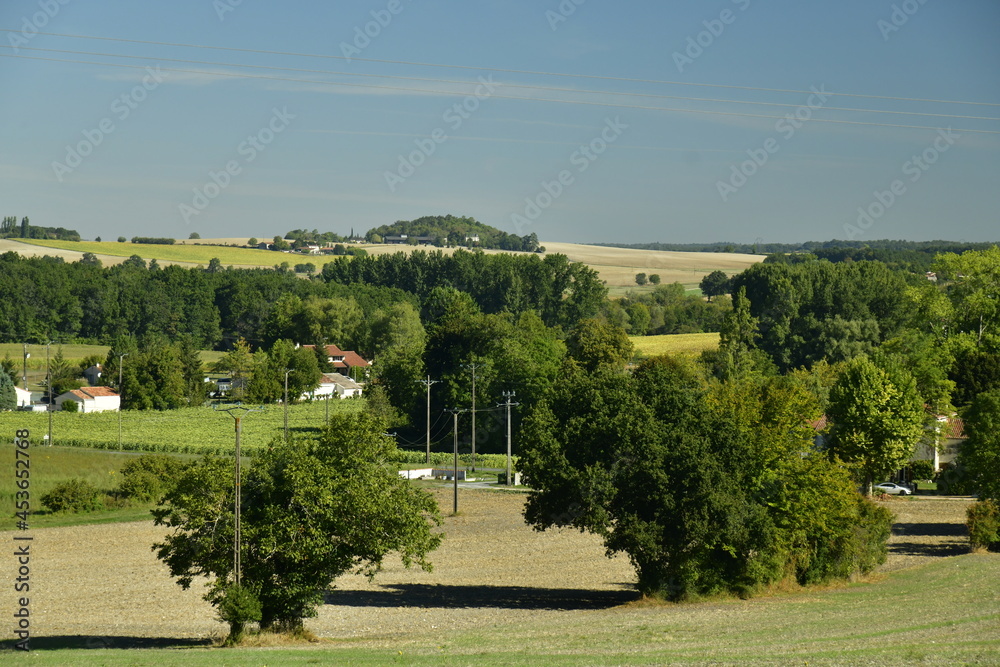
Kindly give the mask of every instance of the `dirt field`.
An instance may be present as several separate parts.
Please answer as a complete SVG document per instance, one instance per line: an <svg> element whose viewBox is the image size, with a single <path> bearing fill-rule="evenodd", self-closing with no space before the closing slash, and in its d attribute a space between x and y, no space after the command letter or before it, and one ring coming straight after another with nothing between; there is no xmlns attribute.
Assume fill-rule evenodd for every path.
<svg viewBox="0 0 1000 667"><path fill-rule="evenodd" d="M482 490L467 490L460 493L460 516L445 518L446 540L432 556L435 571L406 570L394 559L373 582L355 575L340 577L317 618L307 621L307 627L321 637L331 639L360 638L399 641L434 630L469 630L506 623L529 624L544 622L559 614L585 614L634 601L633 571L626 558L607 559L597 538L568 530L539 533L526 527L521 517L524 495ZM163 533L149 522L36 530L31 545L32 636L67 646L143 646L196 644L223 633L224 626L216 621L199 585L182 592L149 548ZM897 570L968 551L963 522L967 500L921 499L888 501L898 518L885 571ZM13 588L5 585L0 603L7 618L14 606ZM451 510L450 489L436 490L442 507ZM7 532L3 541L11 545L12 533Z"/></svg>

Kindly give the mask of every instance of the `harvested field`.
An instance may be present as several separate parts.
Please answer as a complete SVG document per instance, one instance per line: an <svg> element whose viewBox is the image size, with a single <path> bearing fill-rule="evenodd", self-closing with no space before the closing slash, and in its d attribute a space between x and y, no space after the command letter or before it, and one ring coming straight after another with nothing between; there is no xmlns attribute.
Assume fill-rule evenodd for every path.
<svg viewBox="0 0 1000 667"><path fill-rule="evenodd" d="M555 623L583 621L612 614L620 622L633 622L650 610L634 604L633 572L626 558L607 559L597 538L567 529L538 533L525 526L521 516L524 494L471 489L460 492L460 516L445 518L446 541L432 557L435 571L406 570L394 558L373 582L356 575L340 577L317 618L307 621L308 628L324 639L363 641L374 646L404 646L437 633L473 632L492 627L538 628ZM149 522L35 530L32 545L32 627L39 647L49 639L63 646L151 646L166 643L187 645L224 632L198 586L182 592L149 548L164 532ZM962 524L968 499L919 499L887 501L899 518L885 572L894 571L968 552ZM773 598L752 602L730 601L664 608L662 614L680 612L713 623L750 605L774 605ZM14 607L13 587L5 586L2 599L4 615ZM451 509L451 489L434 489L443 508ZM808 593L810 600L823 593Z"/></svg>

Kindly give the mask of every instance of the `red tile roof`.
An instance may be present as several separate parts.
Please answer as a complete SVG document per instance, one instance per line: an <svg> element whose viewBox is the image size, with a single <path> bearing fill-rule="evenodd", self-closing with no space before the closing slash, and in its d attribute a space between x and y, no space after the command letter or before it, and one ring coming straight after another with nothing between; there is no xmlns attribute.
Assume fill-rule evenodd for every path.
<svg viewBox="0 0 1000 667"><path fill-rule="evenodd" d="M69 392L84 400L100 397L118 397L119 395L108 387L97 386L95 387L89 387L73 390Z"/></svg>

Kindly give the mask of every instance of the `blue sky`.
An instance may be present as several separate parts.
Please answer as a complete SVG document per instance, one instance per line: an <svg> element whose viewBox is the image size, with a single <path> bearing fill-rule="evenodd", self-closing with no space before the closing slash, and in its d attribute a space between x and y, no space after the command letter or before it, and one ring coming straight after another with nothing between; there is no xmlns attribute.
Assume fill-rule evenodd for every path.
<svg viewBox="0 0 1000 667"><path fill-rule="evenodd" d="M1000 4L993 0L840 0L836 2L763 2L759 0L612 3L605 0L379 0L350 3L176 0L169 3L66 0L7 0L0 7L0 85L5 94L0 126L0 211L42 225L75 228L86 238L143 235L186 237L271 236L297 227L342 233L432 214L465 215L517 234L537 233L544 242L791 242L837 238L983 241L1000 239Z"/></svg>

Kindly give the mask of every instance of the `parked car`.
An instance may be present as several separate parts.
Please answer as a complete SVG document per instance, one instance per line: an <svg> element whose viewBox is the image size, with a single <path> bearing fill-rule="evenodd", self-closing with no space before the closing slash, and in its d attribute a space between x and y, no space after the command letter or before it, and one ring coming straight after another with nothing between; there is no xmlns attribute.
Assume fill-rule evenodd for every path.
<svg viewBox="0 0 1000 667"><path fill-rule="evenodd" d="M897 495L906 496L911 494L912 492L909 488L892 483L885 482L877 485L873 488L878 492L881 492L890 495Z"/></svg>

